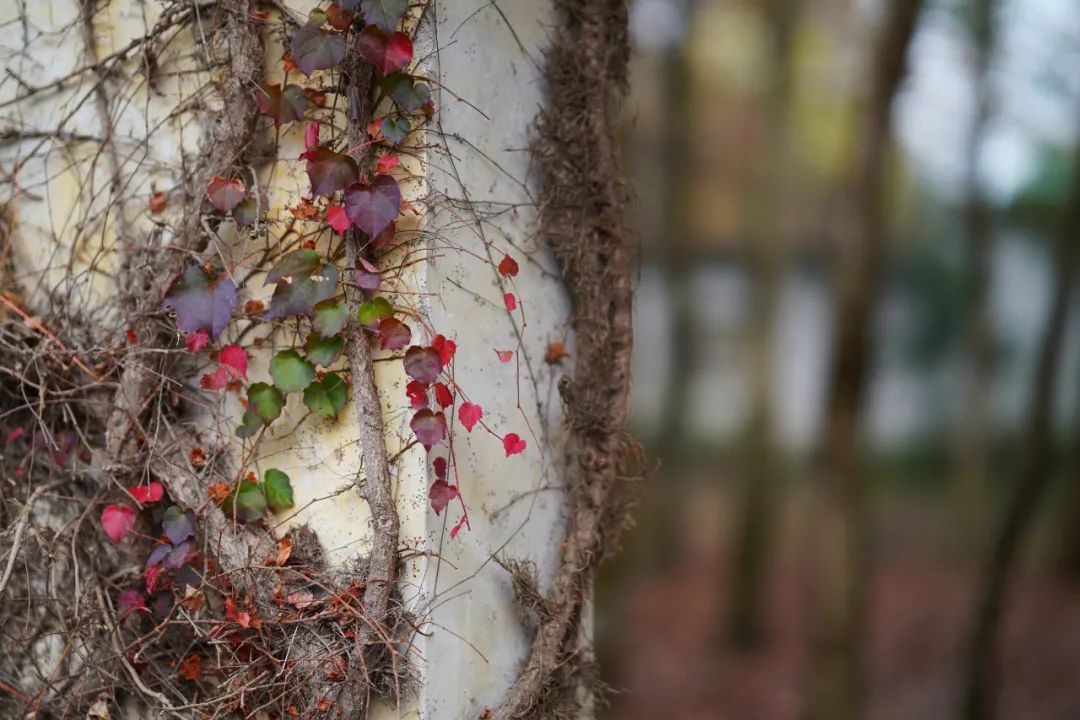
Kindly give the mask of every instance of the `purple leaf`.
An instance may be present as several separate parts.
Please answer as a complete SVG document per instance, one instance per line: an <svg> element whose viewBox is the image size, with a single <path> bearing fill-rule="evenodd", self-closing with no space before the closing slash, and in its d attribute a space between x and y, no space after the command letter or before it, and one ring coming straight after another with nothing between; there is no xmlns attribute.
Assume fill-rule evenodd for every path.
<svg viewBox="0 0 1080 720"><path fill-rule="evenodd" d="M314 250L302 249L287 255L268 273L264 284L277 283L269 308L264 317L267 319L310 314L316 304L333 296L336 292L338 276L337 267L332 264L323 264L320 256Z"/></svg>
<svg viewBox="0 0 1080 720"><path fill-rule="evenodd" d="M436 349L430 347L412 346L406 352L403 362L404 369L409 376L422 383L428 385L439 375L442 365L439 353Z"/></svg>
<svg viewBox="0 0 1080 720"><path fill-rule="evenodd" d="M410 422L410 426L420 443L428 450L446 437L447 429L445 417L442 412L434 412L427 407L416 412Z"/></svg>
<svg viewBox="0 0 1080 720"><path fill-rule="evenodd" d="M355 161L347 155L339 153L324 147L319 147L304 153L301 157L307 161L306 169L312 188L312 195L330 195L349 186L358 180L358 168Z"/></svg>
<svg viewBox="0 0 1080 720"><path fill-rule="evenodd" d="M292 36L290 48L290 54L294 63L306 75L310 76L314 71L333 67L341 63L345 54L345 40L340 34L325 32L316 26L306 25L299 28Z"/></svg>
<svg viewBox="0 0 1080 720"><path fill-rule="evenodd" d="M388 175L379 175L371 185L354 184L347 189L345 195L345 206L347 215L356 226L372 237L377 235L394 221L400 209L401 203L401 192L397 181Z"/></svg>
<svg viewBox="0 0 1080 720"><path fill-rule="evenodd" d="M170 506L165 512L162 521L162 528L165 534L174 545L178 545L195 534L195 516L193 511L184 511L176 506Z"/></svg>
<svg viewBox="0 0 1080 720"><path fill-rule="evenodd" d="M172 309L176 314L178 327L185 332L194 332L207 329L212 338L216 338L224 329L230 319L237 300L237 288L228 276L215 277L198 265L191 267L175 280L170 287L163 302L163 307Z"/></svg>

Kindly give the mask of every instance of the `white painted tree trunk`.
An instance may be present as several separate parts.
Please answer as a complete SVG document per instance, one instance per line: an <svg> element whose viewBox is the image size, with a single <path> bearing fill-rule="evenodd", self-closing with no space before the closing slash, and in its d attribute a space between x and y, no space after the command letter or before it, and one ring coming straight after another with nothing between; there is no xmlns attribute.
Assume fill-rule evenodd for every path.
<svg viewBox="0 0 1080 720"><path fill-rule="evenodd" d="M378 717L475 718L500 702L528 648L530 633L514 606L510 578L494 557L531 559L546 591L556 562L563 526L558 378L563 368L543 361L550 341L567 341L569 306L555 264L536 239L527 147L530 127L541 101L540 67L550 6L537 0L437 0L416 41L419 74L431 77L437 117L415 144L417 158L406 161L404 189L416 209L422 262L412 265L397 287L411 294L416 315L457 342L456 381L499 433L516 432L529 443L525 453L507 458L499 439L478 429L467 435L456 425L453 448L472 527L451 540L449 532L462 513L455 503L439 518L431 508L426 495L433 478L423 448L413 447L396 459L392 468L403 546L417 550L401 578L400 591L422 628L412 655L420 682L400 708L384 707ZM95 334L109 333L126 323L111 303L124 276L119 266L122 238L170 232L147 208L151 193L178 189L217 108L200 103L201 89L209 81L198 19L154 39L156 69L148 75L146 57L137 52L118 62L114 55L153 30L164 10L159 2L100 0L86 28L79 0L10 0L0 4L0 50L9 73L0 80L0 165L5 218L10 224L11 293L38 314L61 302ZM334 567L345 568L364 554L371 537L368 508L352 484L361 470L352 409L331 424L310 418L294 398L250 469L281 468L293 478L297 510L281 515L276 534L303 522L316 531ZM296 158L303 147L301 126L282 127L277 161L256 169L269 203L270 240L309 185ZM401 363L376 365L391 456L412 439ZM262 240L239 237L227 222L210 246L237 273L249 272L243 257ZM503 305L504 281L494 269L504 252L513 255L523 267L514 289L525 312L509 313ZM238 402L207 393L206 425L220 423L228 435L241 414ZM281 37L267 31L267 82L281 80ZM248 376L264 381L269 348L255 355ZM245 299L268 299L271 289L255 282ZM313 3L291 0L287 7L302 19ZM71 80L26 97L27 89L47 86L80 70ZM514 361L501 363L494 350L514 350ZM198 374L176 380L197 388ZM108 64L101 76L91 69L96 62ZM263 119L260 132L275 132ZM237 444L233 463L242 464Z"/></svg>

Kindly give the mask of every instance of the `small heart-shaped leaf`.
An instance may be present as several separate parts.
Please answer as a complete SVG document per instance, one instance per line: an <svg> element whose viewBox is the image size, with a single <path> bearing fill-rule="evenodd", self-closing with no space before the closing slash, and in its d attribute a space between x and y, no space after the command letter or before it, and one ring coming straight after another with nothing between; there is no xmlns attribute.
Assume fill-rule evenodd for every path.
<svg viewBox="0 0 1080 720"><path fill-rule="evenodd" d="M230 319L237 300L237 288L228 276L215 277L200 266L196 265L189 268L171 284L163 302L163 307L170 308L176 313L177 323L181 330L189 333L208 329L211 338L216 338L224 329Z"/></svg>
<svg viewBox="0 0 1080 720"><path fill-rule="evenodd" d="M449 485L444 479L438 479L431 487L429 491L429 500L434 511L439 515L447 506L451 501L458 497L459 494L458 487Z"/></svg>
<svg viewBox="0 0 1080 720"><path fill-rule="evenodd" d="M327 300L314 305L312 319L312 328L322 336L329 336L338 334L343 330L348 320L348 308L345 304L332 300Z"/></svg>
<svg viewBox="0 0 1080 720"><path fill-rule="evenodd" d="M136 516L134 509L127 506L120 506L109 504L103 510L101 516L101 523L105 532L114 543L119 543L128 533L133 528Z"/></svg>
<svg viewBox="0 0 1080 720"><path fill-rule="evenodd" d="M381 131L384 138L393 145L399 145L404 141L412 129L411 122L407 116L403 115L397 116L390 116L383 118L381 125Z"/></svg>
<svg viewBox="0 0 1080 720"><path fill-rule="evenodd" d="M271 359L269 371L276 387L284 393L301 391L310 385L315 378L316 374L313 366L299 356L296 350L288 349L278 353Z"/></svg>
<svg viewBox="0 0 1080 720"><path fill-rule="evenodd" d="M348 398L347 387L343 380L335 373L327 373L321 381L314 382L304 391L303 400L305 405L314 412L328 418L335 418L346 403Z"/></svg>
<svg viewBox="0 0 1080 720"><path fill-rule="evenodd" d="M264 477L263 487L267 503L271 511L276 512L292 508L294 504L293 489L288 475L280 470L271 468L266 470Z"/></svg>
<svg viewBox="0 0 1080 720"><path fill-rule="evenodd" d="M357 40L357 46L362 56L374 65L384 75L389 75L406 67L412 59L413 53L413 46L408 36L401 32L395 32L388 34L374 25L370 25L362 31Z"/></svg>
<svg viewBox="0 0 1080 720"><path fill-rule="evenodd" d="M303 348L308 360L322 367L328 367L338 360L343 350L345 340L341 336L323 337L313 331L308 337Z"/></svg>
<svg viewBox="0 0 1080 720"><path fill-rule="evenodd" d="M406 0L361 0L360 5L365 22L375 25L385 32L392 32L409 6Z"/></svg>
<svg viewBox="0 0 1080 720"><path fill-rule="evenodd" d="M267 426L279 417L285 402L284 396L279 389L269 384L260 382L252 384L248 390L248 411L254 414L254 418ZM247 424L247 413L245 413L245 424Z"/></svg>
<svg viewBox="0 0 1080 720"><path fill-rule="evenodd" d="M316 25L304 25L297 29L291 38L290 55L294 63L307 77L317 70L330 68L339 65L344 58L346 46L344 38L340 34L323 31Z"/></svg>
<svg viewBox="0 0 1080 720"><path fill-rule="evenodd" d="M438 351L431 347L412 346L407 350L403 361L404 369L409 376L427 386L438 377L442 367Z"/></svg>
<svg viewBox="0 0 1080 720"><path fill-rule="evenodd" d="M391 317L393 313L393 309L389 302L386 298L380 296L366 302L362 303L358 310L358 319L364 325L370 327L375 327L381 320Z"/></svg>
<svg viewBox="0 0 1080 720"><path fill-rule="evenodd" d="M410 426L420 443L430 452L431 447L440 442L446 437L447 431L445 417L442 412L434 412L427 408L417 411L410 422Z"/></svg>
<svg viewBox="0 0 1080 720"><path fill-rule="evenodd" d="M409 345L412 337L410 328L404 323L392 317L381 319L379 323L377 332L380 340L380 348L386 350L396 350L401 349Z"/></svg>
<svg viewBox="0 0 1080 720"><path fill-rule="evenodd" d="M395 179L387 175L378 175L371 185L353 184L345 192L345 208L349 218L356 226L372 237L377 235L394 221L400 209L401 203L400 187Z"/></svg>
<svg viewBox="0 0 1080 720"><path fill-rule="evenodd" d="M396 104L404 113L413 113L431 101L430 89L426 83L415 83L411 77L403 73L395 73L386 77L381 84L386 88Z"/></svg>
<svg viewBox="0 0 1080 720"><path fill-rule="evenodd" d="M353 158L345 154L335 152L325 147L320 147L307 151L300 157L306 160L306 172L309 178L314 196L329 195L346 188L356 182L359 176L357 164Z"/></svg>
<svg viewBox="0 0 1080 720"><path fill-rule="evenodd" d="M207 196L211 203L218 211L226 214L232 211L246 196L246 190L244 185L239 179L227 179L215 176L207 186Z"/></svg>
<svg viewBox="0 0 1080 720"><path fill-rule="evenodd" d="M195 534L195 514L192 510L185 511L175 505L167 508L162 519L162 530L173 545L179 545Z"/></svg>

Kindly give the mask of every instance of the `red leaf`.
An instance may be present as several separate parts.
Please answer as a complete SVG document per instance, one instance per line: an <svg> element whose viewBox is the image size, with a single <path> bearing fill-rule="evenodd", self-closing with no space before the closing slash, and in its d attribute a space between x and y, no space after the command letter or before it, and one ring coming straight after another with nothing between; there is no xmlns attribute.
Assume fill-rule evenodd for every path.
<svg viewBox="0 0 1080 720"><path fill-rule="evenodd" d="M442 368L439 352L433 347L412 346L406 352L403 363L406 374L425 385L429 385L438 375Z"/></svg>
<svg viewBox="0 0 1080 720"><path fill-rule="evenodd" d="M411 330L406 324L394 318L383 318L379 323L377 331L380 341L380 348L394 350L405 348L411 341Z"/></svg>
<svg viewBox="0 0 1080 720"><path fill-rule="evenodd" d="M448 407L453 404L453 396L447 385L444 383L439 382L434 384L435 398L439 405L444 408Z"/></svg>
<svg viewBox="0 0 1080 720"><path fill-rule="evenodd" d="M460 421L465 427L467 431L471 431L475 425L481 418L483 414L481 406L468 402L464 402L459 409L458 416Z"/></svg>
<svg viewBox="0 0 1080 720"><path fill-rule="evenodd" d="M456 343L451 340L447 340L443 335L439 334L432 340L431 347L438 351L441 365L444 367L450 363L456 351Z"/></svg>
<svg viewBox="0 0 1080 720"><path fill-rule="evenodd" d="M386 174L391 172L399 163L399 155L384 154L379 157L377 161L376 170L377 174Z"/></svg>
<svg viewBox="0 0 1080 720"><path fill-rule="evenodd" d="M117 604L123 609L120 618L121 623L132 613L138 610L145 609L146 607L144 595L139 591L134 589L130 589L120 594L117 600Z"/></svg>
<svg viewBox="0 0 1080 720"><path fill-rule="evenodd" d="M348 12L344 11L338 3L331 3L327 8L326 13L329 24L335 29L339 31L343 31L347 29L351 23L353 17Z"/></svg>
<svg viewBox="0 0 1080 720"><path fill-rule="evenodd" d="M222 213L229 213L243 200L246 195L245 185L238 179L227 180L216 175L207 186L207 196L213 206Z"/></svg>
<svg viewBox="0 0 1080 720"><path fill-rule="evenodd" d="M508 255L506 254L498 266L498 271L502 276L513 277L517 275L519 271L518 263Z"/></svg>
<svg viewBox="0 0 1080 720"><path fill-rule="evenodd" d="M289 594L285 597L286 602L292 605L298 609L303 609L315 603L313 594L307 591L298 591Z"/></svg>
<svg viewBox="0 0 1080 720"><path fill-rule="evenodd" d="M305 149L309 151L317 148L319 144L320 128L319 122L315 121L308 123L305 128L304 139L305 145Z"/></svg>
<svg viewBox="0 0 1080 720"><path fill-rule="evenodd" d="M331 204L327 210L327 220L331 227L340 234L343 234L352 224L347 215L343 206L336 204Z"/></svg>
<svg viewBox="0 0 1080 720"><path fill-rule="evenodd" d="M417 438L426 450L430 451L431 447L440 442L446 437L447 431L445 417L442 412L437 413L425 408L417 411L410 422L410 426Z"/></svg>
<svg viewBox="0 0 1080 720"><path fill-rule="evenodd" d="M149 208L151 213L158 214L163 213L167 206L167 196L165 192L161 191L157 191L152 194L149 200Z"/></svg>
<svg viewBox="0 0 1080 720"><path fill-rule="evenodd" d="M506 293L503 298L505 306L508 311L514 311L517 306L517 301L515 295L511 293Z"/></svg>
<svg viewBox="0 0 1080 720"><path fill-rule="evenodd" d="M228 377L224 368L220 366L213 372L203 375L200 381L201 387L208 390L219 390L225 388L228 383Z"/></svg>
<svg viewBox="0 0 1080 720"><path fill-rule="evenodd" d="M153 503L159 501L163 495L163 489L160 483L156 481L152 481L147 486L137 486L129 489L129 491L133 498L141 504Z"/></svg>
<svg viewBox="0 0 1080 720"><path fill-rule="evenodd" d="M24 427L16 427L7 434L4 441L4 446L9 445L25 435L26 431Z"/></svg>
<svg viewBox="0 0 1080 720"><path fill-rule="evenodd" d="M515 433L508 433L503 439L504 449L507 457L523 452L526 447L526 441L522 439Z"/></svg>
<svg viewBox="0 0 1080 720"><path fill-rule="evenodd" d="M192 681L198 680L202 674L202 656L195 654L191 654L184 658L181 662L178 669L179 674L186 679Z"/></svg>
<svg viewBox="0 0 1080 720"><path fill-rule="evenodd" d="M441 456L433 459L433 467L437 478L440 479L445 480L447 476L447 471L448 467L446 458Z"/></svg>
<svg viewBox="0 0 1080 720"><path fill-rule="evenodd" d="M433 510L439 515L446 508L450 501L458 497L459 493L456 486L452 486L440 479L431 485L429 492L429 497Z"/></svg>
<svg viewBox="0 0 1080 720"><path fill-rule="evenodd" d="M389 75L407 66L413 57L413 49L412 44L408 36L400 32L394 32L391 36L373 25L369 25L360 35L357 41L357 46L362 56L374 65L384 75Z"/></svg>
<svg viewBox="0 0 1080 720"><path fill-rule="evenodd" d="M513 351L509 350L495 350L496 353L499 359L502 363L507 363L511 361L513 357Z"/></svg>
<svg viewBox="0 0 1080 720"><path fill-rule="evenodd" d="M240 347L234 344L222 349L219 356L219 363L226 371L231 378L247 380L246 371L248 363L248 359L244 350Z"/></svg>
<svg viewBox="0 0 1080 720"><path fill-rule="evenodd" d="M415 409L427 408L429 404L426 385L416 380L412 380L406 386L406 394L409 398L412 406Z"/></svg>
<svg viewBox="0 0 1080 720"><path fill-rule="evenodd" d="M119 543L134 526L135 518L135 510L126 506L120 506L109 504L102 510L101 521L103 529L114 543Z"/></svg>
<svg viewBox="0 0 1080 720"><path fill-rule="evenodd" d="M455 539L462 527L467 525L467 516L465 516L451 529L450 534L451 540Z"/></svg>
<svg viewBox="0 0 1080 720"><path fill-rule="evenodd" d="M185 334L185 344L189 352L196 353L207 346L209 342L209 337L207 333L201 329L197 331Z"/></svg>

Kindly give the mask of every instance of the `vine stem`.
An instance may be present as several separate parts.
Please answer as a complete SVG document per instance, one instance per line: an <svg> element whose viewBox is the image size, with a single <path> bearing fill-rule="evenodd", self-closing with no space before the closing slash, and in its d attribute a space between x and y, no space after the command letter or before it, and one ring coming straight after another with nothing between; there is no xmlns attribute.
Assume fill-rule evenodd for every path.
<svg viewBox="0 0 1080 720"><path fill-rule="evenodd" d="M353 383L353 404L356 413L365 480L360 490L371 511L373 539L363 600L371 622L364 625L358 640L362 648L375 640L377 627L387 615L391 594L397 581L400 522L392 491L381 404L376 385L370 338L358 319L359 306L365 301L361 289L353 283L345 282L345 290L351 325L345 352ZM364 144L365 129L372 119L374 104L371 93L374 84L373 66L361 60L357 43L350 43L342 67L342 81L352 102L346 129L346 145L361 148L356 159L362 170L370 170L373 155L372 144ZM358 229L351 228L345 232L346 273L353 272L362 251L364 238Z"/></svg>

